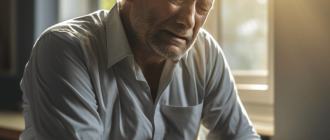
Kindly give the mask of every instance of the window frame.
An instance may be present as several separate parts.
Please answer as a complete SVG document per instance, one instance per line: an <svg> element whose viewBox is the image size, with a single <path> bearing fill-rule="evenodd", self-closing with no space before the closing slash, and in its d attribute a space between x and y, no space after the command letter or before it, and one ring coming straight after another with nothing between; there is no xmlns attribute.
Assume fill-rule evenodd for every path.
<svg viewBox="0 0 330 140"><path fill-rule="evenodd" d="M241 99L243 103L244 102L263 104L267 104L270 105L274 104L274 81L273 83L274 75L274 58L273 51L274 53L273 42L273 19L272 4L273 0L268 0L267 4L268 8L268 32L267 55L267 70L254 71L246 70L233 70L231 71L236 83L237 89ZM214 6L206 22L203 27L212 34L212 35L218 42L222 47L221 32L221 4L222 0L214 2ZM261 86L263 88L257 88Z"/></svg>
<svg viewBox="0 0 330 140"><path fill-rule="evenodd" d="M255 128L259 134L269 136L273 136L275 132L274 131L274 11L273 6L274 0L267 0L268 14L268 28L267 59L267 71L241 71L233 70L231 71L234 78L239 96ZM222 46L221 42L221 13L220 9L222 0L216 0L207 20L203 27L216 39L218 43Z"/></svg>

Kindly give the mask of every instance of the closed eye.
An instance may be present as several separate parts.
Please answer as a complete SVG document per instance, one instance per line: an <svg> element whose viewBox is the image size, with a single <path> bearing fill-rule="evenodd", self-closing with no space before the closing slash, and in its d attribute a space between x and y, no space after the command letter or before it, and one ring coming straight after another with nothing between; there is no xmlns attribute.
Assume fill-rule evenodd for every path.
<svg viewBox="0 0 330 140"><path fill-rule="evenodd" d="M197 12L200 14L204 15L208 14L208 13L210 10L210 8L201 7L197 7Z"/></svg>
<svg viewBox="0 0 330 140"><path fill-rule="evenodd" d="M198 10L197 11L201 14L209 14L207 13L211 10L213 3L213 1L211 0L199 0L198 2L197 0L196 6Z"/></svg>

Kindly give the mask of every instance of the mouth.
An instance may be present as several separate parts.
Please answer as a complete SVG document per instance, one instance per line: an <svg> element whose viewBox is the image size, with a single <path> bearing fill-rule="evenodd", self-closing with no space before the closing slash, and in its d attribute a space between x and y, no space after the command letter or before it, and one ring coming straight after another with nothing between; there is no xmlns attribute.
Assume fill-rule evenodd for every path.
<svg viewBox="0 0 330 140"><path fill-rule="evenodd" d="M166 30L164 30L164 32L170 35L183 40L187 40L189 38L181 36L180 36L170 31Z"/></svg>

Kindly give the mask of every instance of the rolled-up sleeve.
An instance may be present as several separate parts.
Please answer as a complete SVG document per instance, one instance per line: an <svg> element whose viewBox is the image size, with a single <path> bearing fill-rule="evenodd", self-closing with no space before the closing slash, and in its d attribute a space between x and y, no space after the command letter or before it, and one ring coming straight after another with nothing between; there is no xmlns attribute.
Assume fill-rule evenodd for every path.
<svg viewBox="0 0 330 140"><path fill-rule="evenodd" d="M210 131L206 135L206 139L209 140L260 140L260 136L256 132L252 125L244 108L237 93L235 83L229 67L225 58L222 51L219 46L213 38L209 38L207 41L210 49L209 58L207 65L206 83L203 112L202 115L202 126Z"/></svg>
<svg viewBox="0 0 330 140"><path fill-rule="evenodd" d="M98 108L96 99L85 61L81 45L78 39L63 32L50 32L39 39L34 47L29 61L25 68L24 75L21 82L21 88L23 92L23 113L26 123L26 129L20 136L21 140L70 140L74 139L81 140L100 140L103 133L103 125L97 110Z"/></svg>

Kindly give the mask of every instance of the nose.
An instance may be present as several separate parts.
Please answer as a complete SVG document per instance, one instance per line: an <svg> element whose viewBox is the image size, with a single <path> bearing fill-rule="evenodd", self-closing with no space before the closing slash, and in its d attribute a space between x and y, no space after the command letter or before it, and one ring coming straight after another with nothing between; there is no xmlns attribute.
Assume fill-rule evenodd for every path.
<svg viewBox="0 0 330 140"><path fill-rule="evenodd" d="M192 29L195 25L195 12L196 14L195 6L195 2L190 3L192 4L187 4L182 6L178 13L179 15L176 20L177 23L181 24L187 29Z"/></svg>

